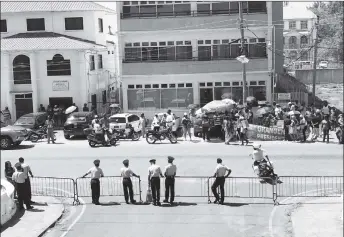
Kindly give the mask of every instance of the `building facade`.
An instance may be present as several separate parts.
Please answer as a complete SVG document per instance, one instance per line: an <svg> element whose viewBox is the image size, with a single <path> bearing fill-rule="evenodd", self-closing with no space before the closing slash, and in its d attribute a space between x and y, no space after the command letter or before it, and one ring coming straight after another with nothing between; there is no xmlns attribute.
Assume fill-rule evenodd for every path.
<svg viewBox="0 0 344 237"><path fill-rule="evenodd" d="M48 104L66 108L75 103L80 109L86 102L89 108L94 107L100 109L112 100L116 100L115 92L117 87L116 78L116 52L113 38L115 37L111 30L111 22L106 22L106 15L115 14L111 10L91 2L1 2L1 109L8 106L14 120L23 114L37 112L40 104L46 107Z"/></svg>
<svg viewBox="0 0 344 237"><path fill-rule="evenodd" d="M288 2L288 4L285 4L283 9L284 13L284 24L283 37L285 60L285 65L287 65L289 69L293 70L298 69L311 69L313 64L314 55L314 51L313 47L315 39L316 33L316 29L315 25L316 21L316 16L310 11L306 7L312 3Z"/></svg>
<svg viewBox="0 0 344 237"><path fill-rule="evenodd" d="M189 104L198 104L202 106L210 101L225 98L231 98L239 102L242 98L242 64L235 59L242 54L240 49L239 10L238 2L208 2L170 1L126 1L118 4L117 9L122 13L118 15L119 28L120 56L122 63L123 106L125 111L137 112L142 111L160 112L169 108L178 113L184 112ZM283 51L283 21L282 2L244 2L243 11L244 12L246 57L250 60L246 66L247 76L248 96L255 96L258 100L271 101L272 83L272 74L283 71L283 54L275 55L275 51ZM274 21L279 23L274 26Z"/></svg>

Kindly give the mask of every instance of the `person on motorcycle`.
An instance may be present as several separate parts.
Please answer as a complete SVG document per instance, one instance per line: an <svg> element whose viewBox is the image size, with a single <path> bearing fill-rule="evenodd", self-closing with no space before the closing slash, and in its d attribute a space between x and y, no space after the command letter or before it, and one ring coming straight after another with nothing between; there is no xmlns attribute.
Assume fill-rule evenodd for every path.
<svg viewBox="0 0 344 237"><path fill-rule="evenodd" d="M170 108L167 112L166 124L167 128L172 128L174 119L173 113L172 115Z"/></svg>
<svg viewBox="0 0 344 237"><path fill-rule="evenodd" d="M93 128L96 138L102 141L105 141L103 130L100 124L98 119L96 119L94 125L93 123Z"/></svg>
<svg viewBox="0 0 344 237"><path fill-rule="evenodd" d="M99 124L98 115L95 115L94 118L91 123L93 128L94 126L94 125L96 122L97 119Z"/></svg>
<svg viewBox="0 0 344 237"><path fill-rule="evenodd" d="M251 155L252 155L252 159L254 160L253 167L254 165L254 171L258 176L259 174L259 164L262 162L266 162L265 157L264 150L261 149L261 145L259 144L253 144L253 151Z"/></svg>
<svg viewBox="0 0 344 237"><path fill-rule="evenodd" d="M152 122L152 126L154 130L154 131L158 132L160 129L160 121L158 115L159 114L155 114L155 115Z"/></svg>

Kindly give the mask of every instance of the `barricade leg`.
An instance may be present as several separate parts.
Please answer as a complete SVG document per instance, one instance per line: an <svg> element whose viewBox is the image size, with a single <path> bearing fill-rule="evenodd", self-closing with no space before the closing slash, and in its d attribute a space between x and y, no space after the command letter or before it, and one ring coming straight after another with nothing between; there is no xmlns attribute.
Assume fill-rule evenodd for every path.
<svg viewBox="0 0 344 237"><path fill-rule="evenodd" d="M141 184L141 180L139 177L139 193L140 203L143 203L142 198L142 193Z"/></svg>
<svg viewBox="0 0 344 237"><path fill-rule="evenodd" d="M207 182L208 190L207 189L208 195L208 204L212 203L210 199L210 177L209 177Z"/></svg>

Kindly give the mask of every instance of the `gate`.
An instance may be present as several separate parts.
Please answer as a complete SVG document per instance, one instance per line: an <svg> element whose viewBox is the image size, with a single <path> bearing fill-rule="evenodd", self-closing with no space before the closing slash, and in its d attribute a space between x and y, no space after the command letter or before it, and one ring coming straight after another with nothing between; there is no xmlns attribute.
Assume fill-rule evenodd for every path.
<svg viewBox="0 0 344 237"><path fill-rule="evenodd" d="M122 181L122 177L120 176L108 176L100 178L100 196L120 196L124 197ZM91 183L91 178L77 178L76 181L76 187L75 189L77 198L80 197L92 197L91 190L90 181ZM142 202L141 189L141 178L131 177L131 179L133 187L134 196L139 196L140 202ZM77 203L78 202L80 201L77 199Z"/></svg>
<svg viewBox="0 0 344 237"><path fill-rule="evenodd" d="M204 197L205 199L208 195L208 177L204 176L176 176L175 179L175 197L182 197L189 198L193 197L198 198ZM161 181L160 190L165 190L165 179L164 177Z"/></svg>

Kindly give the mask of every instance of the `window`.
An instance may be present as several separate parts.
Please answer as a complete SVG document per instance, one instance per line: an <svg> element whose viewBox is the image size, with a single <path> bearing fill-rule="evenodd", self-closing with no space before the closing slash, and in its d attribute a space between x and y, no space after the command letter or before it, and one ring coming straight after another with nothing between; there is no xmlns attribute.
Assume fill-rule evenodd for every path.
<svg viewBox="0 0 344 237"><path fill-rule="evenodd" d="M238 43L234 44L232 44L234 43L230 44L230 58L235 58L241 55L241 53L240 44L236 44Z"/></svg>
<svg viewBox="0 0 344 237"><path fill-rule="evenodd" d="M210 5L209 3L207 4L197 4L197 15L210 15Z"/></svg>
<svg viewBox="0 0 344 237"><path fill-rule="evenodd" d="M297 40L298 39L294 36L291 36L289 39L289 48L293 49L296 48Z"/></svg>
<svg viewBox="0 0 344 237"><path fill-rule="evenodd" d="M13 66L13 74L14 84L31 84L31 79L30 62L30 58L24 55L19 55L14 58L12 66Z"/></svg>
<svg viewBox="0 0 344 237"><path fill-rule="evenodd" d="M27 21L27 31L44 31L45 29L45 22L44 18L36 18L34 19L29 19L25 20Z"/></svg>
<svg viewBox="0 0 344 237"><path fill-rule="evenodd" d="M229 2L219 2L217 3L212 3L212 13L213 15L224 14L229 14Z"/></svg>
<svg viewBox="0 0 344 237"><path fill-rule="evenodd" d="M74 17L72 18L65 18L65 30L83 30L83 17Z"/></svg>
<svg viewBox="0 0 344 237"><path fill-rule="evenodd" d="M102 18L98 18L98 24L99 32L102 33L103 33L103 19Z"/></svg>
<svg viewBox="0 0 344 237"><path fill-rule="evenodd" d="M140 16L139 12L140 14L140 7L138 6L123 6L123 10L122 17L125 18L138 17Z"/></svg>
<svg viewBox="0 0 344 237"><path fill-rule="evenodd" d="M173 5L157 5L157 14L158 18L160 16L172 16L174 15L173 10Z"/></svg>
<svg viewBox="0 0 344 237"><path fill-rule="evenodd" d="M0 31L1 32L7 32L7 21L5 20L1 20Z"/></svg>
<svg viewBox="0 0 344 237"><path fill-rule="evenodd" d="M146 5L144 6L140 6L140 16L145 17L156 17L156 7L155 5L151 6L153 5Z"/></svg>
<svg viewBox="0 0 344 237"><path fill-rule="evenodd" d="M47 60L47 76L64 76L71 75L71 67L70 60L65 60L64 58L61 54L57 54L53 56L52 60Z"/></svg>
<svg viewBox="0 0 344 237"><path fill-rule="evenodd" d="M176 16L186 16L191 15L191 5L189 4L175 4L174 7L174 11Z"/></svg>
<svg viewBox="0 0 344 237"><path fill-rule="evenodd" d="M192 59L192 46L176 46L176 60L188 60Z"/></svg>
<svg viewBox="0 0 344 237"><path fill-rule="evenodd" d="M95 59L94 55L90 55L89 58L89 70L91 71L95 70Z"/></svg>
<svg viewBox="0 0 344 237"><path fill-rule="evenodd" d="M230 2L230 13L233 14L238 14L239 12L239 2ZM247 13L247 2L242 2L243 9L243 13Z"/></svg>
<svg viewBox="0 0 344 237"><path fill-rule="evenodd" d="M306 21L301 21L301 29L308 29L308 21L304 20Z"/></svg>
<svg viewBox="0 0 344 237"><path fill-rule="evenodd" d="M256 42L248 44L248 57L251 58L267 58L266 43L264 42L260 42L264 40L265 41L265 39L259 39L257 44Z"/></svg>
<svg viewBox="0 0 344 237"><path fill-rule="evenodd" d="M102 55L98 55L98 69L102 69L103 67L103 60Z"/></svg>
<svg viewBox="0 0 344 237"><path fill-rule="evenodd" d="M301 36L300 40L301 46L304 45L308 44L308 37L306 36Z"/></svg>
<svg viewBox="0 0 344 237"><path fill-rule="evenodd" d="M301 51L301 61L308 61L309 58L308 53L307 51L303 51L302 53Z"/></svg>
<svg viewBox="0 0 344 237"><path fill-rule="evenodd" d="M211 59L211 46L198 46L198 60L201 61L210 61Z"/></svg>
<svg viewBox="0 0 344 237"><path fill-rule="evenodd" d="M266 2L264 1L248 1L248 13L266 13L267 11L266 6Z"/></svg>
<svg viewBox="0 0 344 237"><path fill-rule="evenodd" d="M133 47L135 48L126 47L125 50L125 61L130 62L137 61L141 61L141 48L137 47L138 48Z"/></svg>
<svg viewBox="0 0 344 237"><path fill-rule="evenodd" d="M107 103L106 90L103 90L102 93L102 101L103 105Z"/></svg>
<svg viewBox="0 0 344 237"><path fill-rule="evenodd" d="M213 57L215 60L218 59L226 59L230 58L230 45L228 44L217 44L212 46Z"/></svg>
<svg viewBox="0 0 344 237"><path fill-rule="evenodd" d="M291 60L295 60L297 57L297 52L296 51L292 51L289 53L289 57Z"/></svg>
<svg viewBox="0 0 344 237"><path fill-rule="evenodd" d="M296 21L289 21L289 29L296 29Z"/></svg>
<svg viewBox="0 0 344 237"><path fill-rule="evenodd" d="M159 58L159 51L158 47L142 47L142 61L157 61Z"/></svg>

